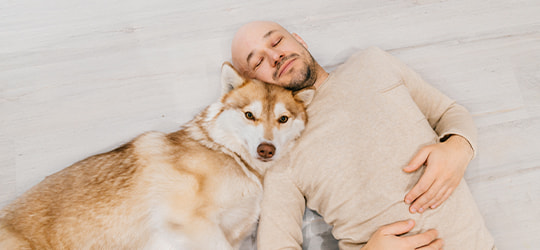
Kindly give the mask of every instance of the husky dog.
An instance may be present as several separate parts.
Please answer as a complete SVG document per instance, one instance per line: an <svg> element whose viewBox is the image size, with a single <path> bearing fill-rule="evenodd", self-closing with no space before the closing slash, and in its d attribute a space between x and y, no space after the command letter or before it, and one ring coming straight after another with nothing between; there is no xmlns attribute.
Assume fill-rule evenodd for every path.
<svg viewBox="0 0 540 250"><path fill-rule="evenodd" d="M146 133L112 151L90 157L46 178L0 212L0 249L236 249L244 238L253 231L258 218L262 196L262 177L272 161L284 154L303 130L307 119L305 109L313 97L314 89L308 89L292 92L283 88L244 78L228 63L224 63L222 70L223 94L219 101L211 105L176 132L168 134L153 132Z"/></svg>

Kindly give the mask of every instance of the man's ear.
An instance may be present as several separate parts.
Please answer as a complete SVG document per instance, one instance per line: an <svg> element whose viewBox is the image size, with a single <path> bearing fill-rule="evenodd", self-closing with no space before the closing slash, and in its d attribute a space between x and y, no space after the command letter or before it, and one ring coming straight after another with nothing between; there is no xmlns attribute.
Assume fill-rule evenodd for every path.
<svg viewBox="0 0 540 250"><path fill-rule="evenodd" d="M221 74L222 94L223 95L236 88L243 85L243 84L245 80L244 79L232 65L232 64L228 62L224 62L222 66Z"/></svg>
<svg viewBox="0 0 540 250"><path fill-rule="evenodd" d="M316 90L312 87L308 87L310 88L306 88L293 92L293 96L296 101L300 102L306 107L310 104L314 96Z"/></svg>
<svg viewBox="0 0 540 250"><path fill-rule="evenodd" d="M297 34L296 33L292 33L292 36L301 44L307 49L308 47L307 43Z"/></svg>

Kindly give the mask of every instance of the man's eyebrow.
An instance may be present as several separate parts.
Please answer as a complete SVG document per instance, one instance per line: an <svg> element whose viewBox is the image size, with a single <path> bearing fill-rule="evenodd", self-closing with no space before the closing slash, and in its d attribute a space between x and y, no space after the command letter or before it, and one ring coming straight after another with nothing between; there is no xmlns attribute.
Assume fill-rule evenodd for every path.
<svg viewBox="0 0 540 250"><path fill-rule="evenodd" d="M266 33L263 37L263 38L267 38L268 37L273 33L277 31L278 30L270 30L270 31Z"/></svg>
<svg viewBox="0 0 540 250"><path fill-rule="evenodd" d="M250 58L253 56L253 52L250 52L248 55L246 60L248 65L249 65Z"/></svg>
<svg viewBox="0 0 540 250"><path fill-rule="evenodd" d="M266 39L267 38L273 33L277 31L278 30L271 30L269 31L262 37ZM253 55L253 51L249 53L246 60L248 65L249 65L249 62L251 58Z"/></svg>

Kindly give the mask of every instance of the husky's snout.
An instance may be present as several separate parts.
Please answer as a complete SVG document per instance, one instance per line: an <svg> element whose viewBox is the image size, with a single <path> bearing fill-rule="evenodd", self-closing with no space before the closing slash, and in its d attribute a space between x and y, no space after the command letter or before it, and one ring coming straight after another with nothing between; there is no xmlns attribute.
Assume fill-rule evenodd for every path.
<svg viewBox="0 0 540 250"><path fill-rule="evenodd" d="M275 146L269 143L261 143L257 148L257 152L260 157L260 159L264 161L268 161L272 159L272 158L275 154L275 150L276 150Z"/></svg>

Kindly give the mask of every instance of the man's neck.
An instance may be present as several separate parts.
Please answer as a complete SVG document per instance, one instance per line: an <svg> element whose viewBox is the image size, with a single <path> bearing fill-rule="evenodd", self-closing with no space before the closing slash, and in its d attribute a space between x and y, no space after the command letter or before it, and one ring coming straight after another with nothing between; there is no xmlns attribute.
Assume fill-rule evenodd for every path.
<svg viewBox="0 0 540 250"><path fill-rule="evenodd" d="M329 75L321 66L317 64L317 77L316 81L313 86L317 89L319 89L326 81Z"/></svg>

